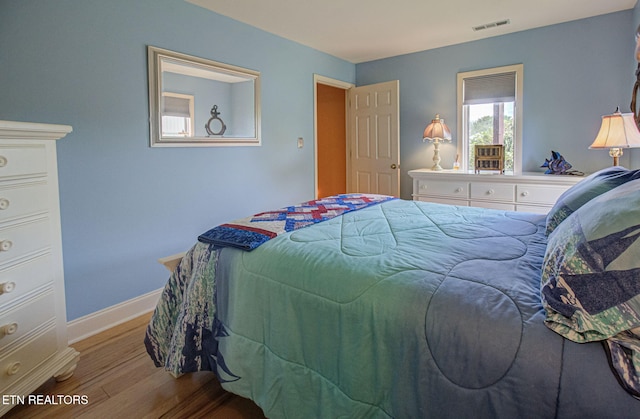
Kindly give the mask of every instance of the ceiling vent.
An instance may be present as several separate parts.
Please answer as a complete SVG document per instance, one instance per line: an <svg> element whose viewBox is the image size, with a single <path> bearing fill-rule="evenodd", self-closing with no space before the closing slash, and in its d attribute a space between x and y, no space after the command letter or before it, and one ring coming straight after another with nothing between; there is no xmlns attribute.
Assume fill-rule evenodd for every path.
<svg viewBox="0 0 640 419"><path fill-rule="evenodd" d="M474 32L475 31L479 31L498 27L510 24L510 20L509 19L505 19L505 20L498 21L481 25L473 27Z"/></svg>

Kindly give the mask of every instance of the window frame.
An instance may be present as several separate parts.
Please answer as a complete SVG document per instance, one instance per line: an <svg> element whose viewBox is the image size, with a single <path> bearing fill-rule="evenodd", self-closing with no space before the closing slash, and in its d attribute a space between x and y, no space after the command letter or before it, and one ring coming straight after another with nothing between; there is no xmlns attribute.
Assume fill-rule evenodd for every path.
<svg viewBox="0 0 640 419"><path fill-rule="evenodd" d="M464 94L464 80L470 78L507 73L515 73L515 93L514 116L514 138L513 145L514 167L513 171L516 175L522 173L523 125L523 64L516 64L506 66L496 67L457 73L457 130L458 134L457 149L458 159L461 171L470 171L468 165L470 150L469 143L468 108L463 104Z"/></svg>
<svg viewBox="0 0 640 419"><path fill-rule="evenodd" d="M165 117L164 106L164 97L171 97L180 99L188 101L188 117L189 121L184 124L188 125L186 135L181 134L177 134L167 133L162 130L162 137L169 138L176 138L191 137L195 134L194 101L194 97L193 95L177 93L173 92L162 92L163 103L161 101L161 118Z"/></svg>

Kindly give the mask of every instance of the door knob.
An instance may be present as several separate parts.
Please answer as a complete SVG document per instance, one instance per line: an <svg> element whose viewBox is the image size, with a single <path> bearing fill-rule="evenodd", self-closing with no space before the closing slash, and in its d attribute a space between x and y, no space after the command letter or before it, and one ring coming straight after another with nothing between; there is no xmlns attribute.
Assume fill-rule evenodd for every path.
<svg viewBox="0 0 640 419"><path fill-rule="evenodd" d="M398 166L394 163L392 164L391 164L390 168L395 170L395 168L396 170Z"/></svg>

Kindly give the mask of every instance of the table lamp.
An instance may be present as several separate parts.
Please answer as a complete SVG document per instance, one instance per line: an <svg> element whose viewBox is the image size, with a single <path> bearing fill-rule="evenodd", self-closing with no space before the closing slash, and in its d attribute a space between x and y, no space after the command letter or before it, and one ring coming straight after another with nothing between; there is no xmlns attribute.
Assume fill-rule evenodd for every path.
<svg viewBox="0 0 640 419"><path fill-rule="evenodd" d="M623 148L629 148L640 147L640 133L634 119L634 115L631 113L622 114L618 107L612 115L606 115L602 116L602 124L600 129L594 142L590 145L589 149L600 149L609 148L609 154L613 159L613 166L619 166L619 157L623 155Z"/></svg>
<svg viewBox="0 0 640 419"><path fill-rule="evenodd" d="M438 171L443 170L439 163L441 160L439 154L439 145L441 141L451 141L451 134L449 129L444 122L444 119L441 119L437 113L435 117L425 129L423 135L423 141L434 142L434 153L433 160L434 164L431 170Z"/></svg>

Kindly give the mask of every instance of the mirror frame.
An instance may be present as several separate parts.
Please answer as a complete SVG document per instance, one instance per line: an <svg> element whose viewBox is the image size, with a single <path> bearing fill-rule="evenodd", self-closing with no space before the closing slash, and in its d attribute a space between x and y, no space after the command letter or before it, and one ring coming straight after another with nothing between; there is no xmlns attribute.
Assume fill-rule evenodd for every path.
<svg viewBox="0 0 640 419"><path fill-rule="evenodd" d="M260 72L222 63L207 59L180 53L151 46L148 46L148 66L149 100L150 147L195 147L230 146L261 146ZM174 62L195 65L199 67L205 67L213 71L245 78L254 82L254 136L248 137L201 137L196 136L183 138L169 137L162 137L161 116L162 80L161 63L162 59L169 59Z"/></svg>

